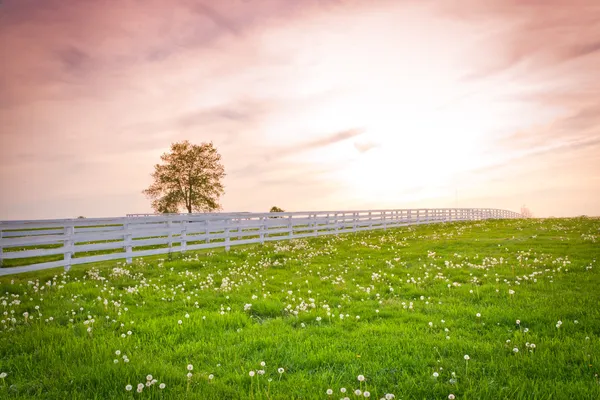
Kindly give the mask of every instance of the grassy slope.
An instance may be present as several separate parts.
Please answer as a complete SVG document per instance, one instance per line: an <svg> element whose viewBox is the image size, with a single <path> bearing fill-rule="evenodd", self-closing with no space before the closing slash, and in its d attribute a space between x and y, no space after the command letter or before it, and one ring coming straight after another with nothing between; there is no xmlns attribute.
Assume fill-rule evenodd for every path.
<svg viewBox="0 0 600 400"><path fill-rule="evenodd" d="M76 267L66 276L59 270L0 278L0 310L14 313L17 322L0 323L0 371L9 373L0 383L0 398L174 398L221 399L358 398L350 393L359 387L378 399L390 392L403 399L446 399L451 392L459 399L558 399L600 399L600 275L597 262L600 258L599 219L497 221L426 226L256 246L162 262L145 260L126 267L131 276L116 276L111 272L116 263ZM162 391L157 384L137 393L134 388L150 374L167 387ZM251 378L248 371L261 369L260 361L266 362L265 375ZM95 321L90 334L83 323L89 314ZM194 364L192 380L186 379L186 365ZM299 310L297 317L285 310L288 305ZM36 318L24 323L23 311ZM314 298L315 308L301 306ZM323 304L328 304L334 316L328 316ZM356 381L359 374L367 376L364 383ZM134 385L133 392L125 391L126 384ZM279 367L286 369L282 376L275 371ZM536 343L533 352L525 343ZM123 353L131 361L124 364Z"/></svg>

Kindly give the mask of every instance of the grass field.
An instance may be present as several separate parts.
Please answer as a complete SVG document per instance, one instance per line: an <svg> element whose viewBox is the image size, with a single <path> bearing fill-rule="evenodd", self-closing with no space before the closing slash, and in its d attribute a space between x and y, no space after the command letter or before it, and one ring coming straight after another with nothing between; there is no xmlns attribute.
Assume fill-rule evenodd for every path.
<svg viewBox="0 0 600 400"><path fill-rule="evenodd" d="M56 270L0 278L0 398L95 399L365 399L600 399L600 219L580 218L576 219L513 220L439 224L236 248L229 252L193 253L174 259L143 259L128 265L116 262L75 267L68 273Z"/></svg>

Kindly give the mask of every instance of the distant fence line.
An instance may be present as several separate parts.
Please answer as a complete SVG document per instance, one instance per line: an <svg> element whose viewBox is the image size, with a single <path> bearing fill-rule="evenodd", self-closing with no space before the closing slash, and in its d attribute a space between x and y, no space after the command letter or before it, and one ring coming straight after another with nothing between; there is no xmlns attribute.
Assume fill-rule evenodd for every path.
<svg viewBox="0 0 600 400"><path fill-rule="evenodd" d="M69 270L72 265L119 259L124 259L130 264L133 257L137 257L222 247L229 251L230 246L326 235L431 223L493 219L522 218L520 214L507 210L483 208L434 208L421 209L261 213L247 213L165 214L160 215L144 214L130 214L126 217L110 218L90 218L45 220L0 221L0 266L4 261L19 259L27 265L0 268L0 276L59 267ZM46 261L50 257L56 258L62 256L62 260Z"/></svg>

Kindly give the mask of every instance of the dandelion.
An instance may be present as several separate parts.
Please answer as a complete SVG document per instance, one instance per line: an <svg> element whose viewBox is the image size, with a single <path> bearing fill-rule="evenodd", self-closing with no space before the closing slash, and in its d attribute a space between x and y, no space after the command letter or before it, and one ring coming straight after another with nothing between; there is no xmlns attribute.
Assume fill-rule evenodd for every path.
<svg viewBox="0 0 600 400"><path fill-rule="evenodd" d="M153 379L152 375L147 375L146 379L148 380L146 381L152 381Z"/></svg>
<svg viewBox="0 0 600 400"><path fill-rule="evenodd" d="M257 373L260 375L264 375L265 373L265 371L261 369L262 370L258 370Z"/></svg>
<svg viewBox="0 0 600 400"><path fill-rule="evenodd" d="M131 391L132 389L132 385L128 384L128 386L127 384L125 388L126 390L127 391Z"/></svg>
<svg viewBox="0 0 600 400"><path fill-rule="evenodd" d="M395 398L395 395L390 393L389 393L385 395L385 399L387 400L391 400Z"/></svg>
<svg viewBox="0 0 600 400"><path fill-rule="evenodd" d="M132 335L132 331L128 331L127 334L128 335Z"/></svg>
<svg viewBox="0 0 600 400"><path fill-rule="evenodd" d="M518 318L516 321L516 325L520 325L520 321L521 322Z"/></svg>
<svg viewBox="0 0 600 400"><path fill-rule="evenodd" d="M509 295L514 295L515 293L515 291L511 289L509 289Z"/></svg>
<svg viewBox="0 0 600 400"><path fill-rule="evenodd" d="M143 383L139 383L137 386L137 390L140 394L143 391L144 385Z"/></svg>
<svg viewBox="0 0 600 400"><path fill-rule="evenodd" d="M189 379L193 378L192 377L192 373L190 372L188 372L187 377Z"/></svg>
<svg viewBox="0 0 600 400"><path fill-rule="evenodd" d="M255 371L251 370L250 372L249 370L249 375L250 377L254 377L255 375Z"/></svg>
<svg viewBox="0 0 600 400"><path fill-rule="evenodd" d="M482 317L481 316L481 313L477 313L476 316L478 318Z"/></svg>
<svg viewBox="0 0 600 400"><path fill-rule="evenodd" d="M370 392L366 391L363 393L363 396L367 398L370 397Z"/></svg>
<svg viewBox="0 0 600 400"><path fill-rule="evenodd" d="M435 378L439 377L439 373L438 372L434 372L433 375L434 379Z"/></svg>
<svg viewBox="0 0 600 400"><path fill-rule="evenodd" d="M464 355L464 359L467 361L471 359L470 358L469 355Z"/></svg>
<svg viewBox="0 0 600 400"><path fill-rule="evenodd" d="M159 386L160 389L163 389L167 386L166 385L165 383L161 383Z"/></svg>
<svg viewBox="0 0 600 400"><path fill-rule="evenodd" d="M449 394L448 397L449 400L453 400L455 399L455 395L453 394Z"/></svg>
<svg viewBox="0 0 600 400"><path fill-rule="evenodd" d="M263 360L260 364L261 367L265 367L266 365L266 364Z"/></svg>
<svg viewBox="0 0 600 400"><path fill-rule="evenodd" d="M433 326L433 322L429 322L428 324L431 328Z"/></svg>
<svg viewBox="0 0 600 400"><path fill-rule="evenodd" d="M357 380L361 382L365 381L365 377L362 375L358 375L357 379L359 379Z"/></svg>
<svg viewBox="0 0 600 400"><path fill-rule="evenodd" d="M186 313L185 316L185 318L189 318L190 317L188 313Z"/></svg>
<svg viewBox="0 0 600 400"><path fill-rule="evenodd" d="M278 368L278 370L277 370L279 374L283 374L284 372L284 368L280 368L282 367Z"/></svg>
<svg viewBox="0 0 600 400"><path fill-rule="evenodd" d="M116 364L120 361L117 359L115 359L113 360L114 364Z"/></svg>
<svg viewBox="0 0 600 400"><path fill-rule="evenodd" d="M118 357L121 353L121 351L120 350L116 350L115 353Z"/></svg>
<svg viewBox="0 0 600 400"><path fill-rule="evenodd" d="M192 371L193 370L193 366L194 365L191 364L187 365L187 369L188 371Z"/></svg>
<svg viewBox="0 0 600 400"><path fill-rule="evenodd" d="M342 393L346 393L347 389L346 391L346 388L342 387L341 389L340 387L340 392Z"/></svg>
<svg viewBox="0 0 600 400"><path fill-rule="evenodd" d="M182 320L178 320L178 324L180 325L184 322Z"/></svg>
<svg viewBox="0 0 600 400"><path fill-rule="evenodd" d="M209 380L213 380L214 379L214 375L213 374L209 374L208 378Z"/></svg>
<svg viewBox="0 0 600 400"><path fill-rule="evenodd" d="M356 389L354 392L356 396L360 396L362 393L360 389Z"/></svg>
<svg viewBox="0 0 600 400"><path fill-rule="evenodd" d="M513 347L513 352L516 353L518 353L519 350L516 346L514 349Z"/></svg>
<svg viewBox="0 0 600 400"><path fill-rule="evenodd" d="M333 394L333 390L331 389L327 389L326 392L327 395L331 395Z"/></svg>

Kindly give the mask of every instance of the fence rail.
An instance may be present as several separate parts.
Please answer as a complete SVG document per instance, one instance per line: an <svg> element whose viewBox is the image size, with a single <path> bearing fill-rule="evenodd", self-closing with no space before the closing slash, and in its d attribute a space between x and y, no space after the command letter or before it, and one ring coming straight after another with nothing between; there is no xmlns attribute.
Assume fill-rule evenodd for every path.
<svg viewBox="0 0 600 400"><path fill-rule="evenodd" d="M64 266L67 271L73 265L110 260L125 259L128 264L136 257L221 247L229 250L230 246L361 231L429 223L491 219L522 218L520 214L507 210L483 208L436 208L432 209L414 209L306 212L178 214L159 215L145 214L131 214L126 217L77 219L5 221L0 221L0 269L0 276ZM9 260L19 260L29 265L15 266L2 265ZM48 257L60 258L49 262Z"/></svg>

